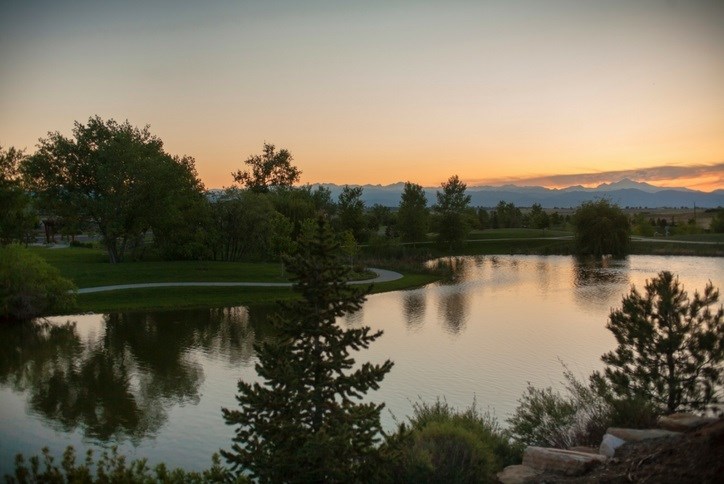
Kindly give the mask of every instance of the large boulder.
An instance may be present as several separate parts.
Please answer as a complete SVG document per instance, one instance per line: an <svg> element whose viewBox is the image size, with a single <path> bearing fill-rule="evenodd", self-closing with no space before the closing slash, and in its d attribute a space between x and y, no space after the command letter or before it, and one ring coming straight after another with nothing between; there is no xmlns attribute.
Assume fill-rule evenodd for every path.
<svg viewBox="0 0 724 484"><path fill-rule="evenodd" d="M676 413L667 416L663 416L658 419L658 425L663 429L674 431L681 432L700 427L717 421L719 419L712 417L701 417L686 413Z"/></svg>
<svg viewBox="0 0 724 484"><path fill-rule="evenodd" d="M512 465L507 467L496 475L501 484L528 484L535 483L537 478L542 472L524 465Z"/></svg>
<svg viewBox="0 0 724 484"><path fill-rule="evenodd" d="M531 446L524 451L523 460L523 465L544 472L549 472L569 476L576 476L584 474L594 467L607 461L607 457L600 455L553 448L546 448Z"/></svg>
<svg viewBox="0 0 724 484"><path fill-rule="evenodd" d="M634 442L656 438L678 436L681 432L673 432L668 430L658 429L638 429L616 428L612 427L607 429L606 433L628 442Z"/></svg>
<svg viewBox="0 0 724 484"><path fill-rule="evenodd" d="M598 454L604 455L610 458L614 457L616 449L623 445L625 442L624 440L610 434L605 434L600 445Z"/></svg>

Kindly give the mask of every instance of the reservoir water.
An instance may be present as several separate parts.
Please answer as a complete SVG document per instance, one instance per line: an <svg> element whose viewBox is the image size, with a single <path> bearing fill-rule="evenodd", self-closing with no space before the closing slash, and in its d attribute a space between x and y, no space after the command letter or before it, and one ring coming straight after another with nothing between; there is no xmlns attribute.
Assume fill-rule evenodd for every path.
<svg viewBox="0 0 724 484"><path fill-rule="evenodd" d="M268 317L275 307L240 307L201 310L144 312L56 317L20 326L0 327L0 476L12 470L15 453L33 455L46 445L58 457L67 444L79 450L109 448L115 444L129 458L147 457L151 464L163 461L170 465L199 470L209 466L212 452L229 447L234 430L224 424L220 408L235 406L236 381L256 379L254 344L269 336ZM614 348L615 340L604 327L611 308L617 307L632 284L642 290L645 281L665 269L677 274L690 295L710 281L719 288L724 280L724 258L633 256L621 261L583 262L563 256L488 256L458 258L447 262L455 266L455 281L435 284L420 289L372 295L359 312L340 318L343 326L367 325L385 332L367 352L355 354L357 361L381 362L388 357L396 363L379 390L368 395L369 400L386 403L382 421L388 430L411 413L413 402L443 398L456 407L467 407L475 400L479 408L491 411L502 421L511 414L528 382L536 386L561 387L563 364L582 379L601 366L600 355Z"/></svg>

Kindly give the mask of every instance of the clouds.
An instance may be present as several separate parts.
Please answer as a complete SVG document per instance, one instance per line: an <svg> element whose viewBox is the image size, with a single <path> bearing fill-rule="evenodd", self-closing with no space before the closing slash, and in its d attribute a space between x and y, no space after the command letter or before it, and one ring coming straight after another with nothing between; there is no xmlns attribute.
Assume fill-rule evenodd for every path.
<svg viewBox="0 0 724 484"><path fill-rule="evenodd" d="M666 165L624 170L618 170L589 173L550 175L527 177L507 178L492 180L467 180L471 185L490 184L495 185L513 183L519 185L537 185L549 187L567 187L576 185L591 186L619 181L625 178L641 182L648 182L662 186L679 186L720 188L724 187L724 163L709 164ZM693 179L699 181L691 183Z"/></svg>

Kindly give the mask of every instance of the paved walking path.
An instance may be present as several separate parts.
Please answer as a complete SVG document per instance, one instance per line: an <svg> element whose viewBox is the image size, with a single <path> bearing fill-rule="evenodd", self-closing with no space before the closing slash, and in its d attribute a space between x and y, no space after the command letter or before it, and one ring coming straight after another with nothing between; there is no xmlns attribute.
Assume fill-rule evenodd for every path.
<svg viewBox="0 0 724 484"><path fill-rule="evenodd" d="M148 283L128 284L82 288L77 290L77 294L84 294L127 289L165 287L196 287L200 286L219 287L291 287L293 283L253 282L160 282L158 283ZM401 279L403 275L393 271L375 268L368 268L368 270L376 273L377 277L370 279L354 281L349 281L349 284L364 284L388 282Z"/></svg>

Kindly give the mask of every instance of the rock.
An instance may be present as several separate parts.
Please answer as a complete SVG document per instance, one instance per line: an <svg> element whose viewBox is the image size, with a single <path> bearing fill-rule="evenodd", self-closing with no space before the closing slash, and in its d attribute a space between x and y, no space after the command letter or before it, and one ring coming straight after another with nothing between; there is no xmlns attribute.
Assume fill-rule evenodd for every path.
<svg viewBox="0 0 724 484"><path fill-rule="evenodd" d="M614 457L616 449L625 443L625 440L622 439L610 434L605 434L602 440L601 444L599 448L599 453L606 456L610 458Z"/></svg>
<svg viewBox="0 0 724 484"><path fill-rule="evenodd" d="M584 474L594 467L602 463L607 461L607 457L600 455L559 449L536 447L530 446L524 451L523 460L523 465L544 472L550 472L570 476L576 476Z"/></svg>
<svg viewBox="0 0 724 484"><path fill-rule="evenodd" d="M573 446L575 447L571 447L567 450L578 452L592 454L599 454L599 450L598 449L594 447L584 446Z"/></svg>
<svg viewBox="0 0 724 484"><path fill-rule="evenodd" d="M496 474L498 479L502 484L525 484L534 483L537 476L541 474L541 471L536 470L524 465L512 465L507 467L502 471Z"/></svg>
<svg viewBox="0 0 724 484"><path fill-rule="evenodd" d="M619 438L627 442L635 442L650 439L665 437L670 437L680 435L680 432L673 432L668 430L658 429L638 429L616 428L607 428L606 433Z"/></svg>
<svg viewBox="0 0 724 484"><path fill-rule="evenodd" d="M677 413L666 416L659 417L658 424L661 428L671 431L683 432L684 431L697 428L717 421L717 418L709 417L701 417L686 413Z"/></svg>

